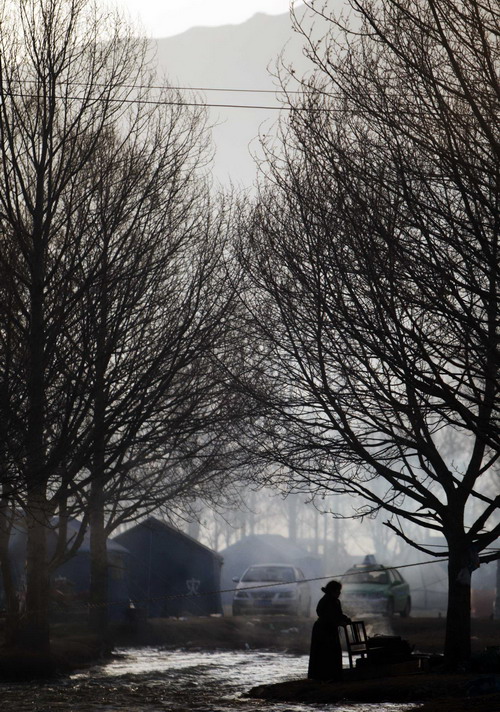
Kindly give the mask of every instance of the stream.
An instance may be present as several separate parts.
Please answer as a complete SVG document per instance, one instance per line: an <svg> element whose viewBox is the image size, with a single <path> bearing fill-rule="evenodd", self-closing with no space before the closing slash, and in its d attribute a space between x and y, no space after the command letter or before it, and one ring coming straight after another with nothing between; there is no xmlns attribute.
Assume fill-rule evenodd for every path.
<svg viewBox="0 0 500 712"><path fill-rule="evenodd" d="M149 647L137 649L118 649L111 661L74 674L56 682L0 685L1 708L7 712L247 712L257 711L290 712L407 712L418 710L419 704L348 704L336 705L268 702L243 697L245 692L257 685L306 677L308 656L296 656L264 651L188 651Z"/></svg>

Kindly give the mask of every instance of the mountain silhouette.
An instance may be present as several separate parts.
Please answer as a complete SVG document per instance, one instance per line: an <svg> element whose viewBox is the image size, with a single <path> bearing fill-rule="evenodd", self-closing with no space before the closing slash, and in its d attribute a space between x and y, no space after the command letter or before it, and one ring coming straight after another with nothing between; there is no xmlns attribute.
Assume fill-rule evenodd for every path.
<svg viewBox="0 0 500 712"><path fill-rule="evenodd" d="M289 14L269 15L258 13L243 24L206 28L193 28L179 35L156 40L159 73L175 86L210 89L239 89L278 90L278 79L274 76L280 56L284 62L291 63L298 74L302 74L309 67L302 50L303 38L293 30ZM214 180L226 186L229 182L246 188L255 182L257 168L252 155L260 152L258 133L272 131L281 112L275 109L214 107L209 109L209 123L214 124L213 135L216 151L212 172ZM247 93L223 91L200 91L200 100L211 104L279 107L279 101L275 93Z"/></svg>

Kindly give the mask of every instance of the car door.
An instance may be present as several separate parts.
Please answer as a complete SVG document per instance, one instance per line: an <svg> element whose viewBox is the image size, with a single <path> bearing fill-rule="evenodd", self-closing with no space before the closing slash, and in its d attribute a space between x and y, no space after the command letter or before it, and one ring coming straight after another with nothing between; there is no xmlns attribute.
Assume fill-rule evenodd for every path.
<svg viewBox="0 0 500 712"><path fill-rule="evenodd" d="M390 570L389 573L391 584L391 592L394 603L394 608L395 612L401 612L405 607L408 595L408 586L397 570Z"/></svg>

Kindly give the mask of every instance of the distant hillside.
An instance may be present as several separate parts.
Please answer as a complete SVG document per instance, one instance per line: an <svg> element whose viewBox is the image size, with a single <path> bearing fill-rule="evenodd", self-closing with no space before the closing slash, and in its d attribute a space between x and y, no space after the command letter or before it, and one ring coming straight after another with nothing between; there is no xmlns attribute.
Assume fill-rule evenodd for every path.
<svg viewBox="0 0 500 712"><path fill-rule="evenodd" d="M257 14L245 23L211 28L195 28L177 36L157 40L159 71L165 74L171 83L181 86L217 88L275 89L277 84L267 69L274 71L278 57L284 50L287 61L291 61L298 73L302 73L308 67L302 53L302 42L300 37L292 31L288 14L275 16ZM249 186L255 181L256 170L250 152L258 150L257 134L263 127L267 132L278 119L279 111L255 109L228 109L219 108L211 110L210 119L218 124L212 131L217 150L213 176L222 183L227 184L230 180L234 183ZM206 102L218 104L274 105L278 103L273 94L255 94L211 91L204 94Z"/></svg>

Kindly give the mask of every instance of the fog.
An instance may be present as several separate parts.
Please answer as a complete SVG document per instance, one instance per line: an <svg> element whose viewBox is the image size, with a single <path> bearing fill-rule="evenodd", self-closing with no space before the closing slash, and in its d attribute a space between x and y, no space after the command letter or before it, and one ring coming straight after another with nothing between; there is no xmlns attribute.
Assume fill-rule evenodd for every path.
<svg viewBox="0 0 500 712"><path fill-rule="evenodd" d="M411 547L384 525L387 514L375 517L355 518L356 509L361 503L348 496L330 496L314 502L304 494L291 494L286 497L268 487L260 490L242 488L239 506L212 508L198 502L189 521L177 520L177 526L221 555L224 561L221 578L222 600L224 611L229 614L235 584L233 578L241 576L244 570L252 564L275 563L287 563L300 567L311 584L313 608L321 595L321 586L330 578L341 578L348 569L368 555L374 556L377 563L390 567L398 567L402 576L410 585L412 601L412 615L441 616L446 615L447 581L446 542L441 538L432 536L425 530L412 530L411 524L405 524L406 534L436 553L436 558L422 553ZM484 615L484 607L481 602L485 595L490 602L495 587L496 563L480 566L473 574L473 614Z"/></svg>

